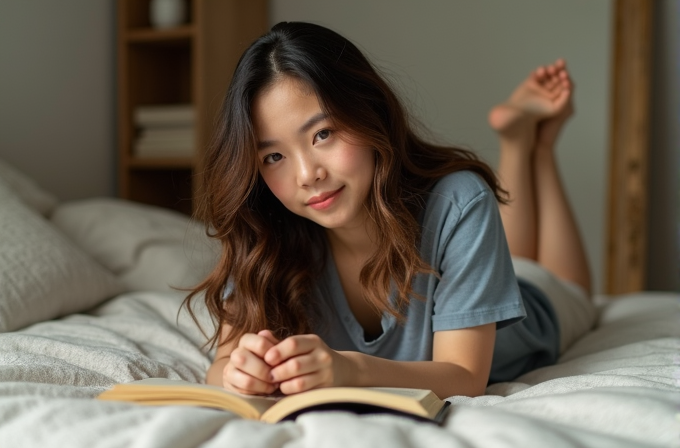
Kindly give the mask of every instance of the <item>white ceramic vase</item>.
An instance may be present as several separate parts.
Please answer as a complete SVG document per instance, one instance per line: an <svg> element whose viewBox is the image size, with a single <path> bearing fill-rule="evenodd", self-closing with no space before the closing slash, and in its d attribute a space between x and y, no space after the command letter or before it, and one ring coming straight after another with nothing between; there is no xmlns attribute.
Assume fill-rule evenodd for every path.
<svg viewBox="0 0 680 448"><path fill-rule="evenodd" d="M168 28L178 26L186 21L186 5L185 0L151 0L149 14L151 26L158 28Z"/></svg>

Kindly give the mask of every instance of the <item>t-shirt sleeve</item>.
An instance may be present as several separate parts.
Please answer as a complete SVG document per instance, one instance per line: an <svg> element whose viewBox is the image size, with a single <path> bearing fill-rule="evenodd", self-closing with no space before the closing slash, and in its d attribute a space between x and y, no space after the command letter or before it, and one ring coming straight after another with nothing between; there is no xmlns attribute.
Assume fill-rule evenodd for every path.
<svg viewBox="0 0 680 448"><path fill-rule="evenodd" d="M438 194L434 201L434 215L440 215L435 219L439 243L436 269L441 277L435 288L432 322L434 332L471 327L496 322L498 329L519 321L526 315L511 259L497 203L494 195L482 180L475 176L474 188L467 187L452 195ZM467 178L474 175L468 173Z"/></svg>

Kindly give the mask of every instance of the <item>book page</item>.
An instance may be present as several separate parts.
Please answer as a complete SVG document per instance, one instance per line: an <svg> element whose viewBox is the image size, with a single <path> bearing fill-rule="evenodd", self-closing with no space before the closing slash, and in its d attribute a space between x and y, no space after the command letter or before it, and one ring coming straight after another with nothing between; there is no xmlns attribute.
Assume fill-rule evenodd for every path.
<svg viewBox="0 0 680 448"><path fill-rule="evenodd" d="M178 380L172 380L161 378L150 378L142 380L117 385L112 389L101 394L109 399L116 399L126 401L133 401L138 403L159 405L163 404L190 405L211 407L230 410L246 418L258 418L261 414L285 396L264 396L246 395L228 391L221 387Z"/></svg>
<svg viewBox="0 0 680 448"><path fill-rule="evenodd" d="M390 394L395 395L413 398L413 399L420 400L430 394L430 390L418 389L400 388L378 387L369 387L365 389L374 390L380 392L385 392Z"/></svg>

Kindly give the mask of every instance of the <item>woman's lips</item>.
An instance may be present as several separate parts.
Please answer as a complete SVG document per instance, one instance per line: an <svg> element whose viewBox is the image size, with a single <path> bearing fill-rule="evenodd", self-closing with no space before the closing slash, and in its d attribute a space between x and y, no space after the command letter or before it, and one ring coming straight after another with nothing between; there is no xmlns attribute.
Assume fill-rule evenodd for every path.
<svg viewBox="0 0 680 448"><path fill-rule="evenodd" d="M315 196L309 199L306 205L311 207L316 210L320 210L325 209L331 206L335 200L344 188L344 186L336 190L331 192L324 193L320 195Z"/></svg>

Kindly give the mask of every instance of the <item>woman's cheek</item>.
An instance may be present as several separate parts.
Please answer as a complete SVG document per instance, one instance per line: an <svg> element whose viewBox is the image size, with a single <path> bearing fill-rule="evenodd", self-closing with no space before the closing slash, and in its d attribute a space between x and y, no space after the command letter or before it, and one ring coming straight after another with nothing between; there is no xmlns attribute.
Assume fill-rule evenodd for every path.
<svg viewBox="0 0 680 448"><path fill-rule="evenodd" d="M287 184L284 179L283 179L278 175L274 175L271 173L267 173L269 174L263 175L263 179L264 179L271 192L285 205L287 201L289 195Z"/></svg>

